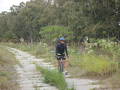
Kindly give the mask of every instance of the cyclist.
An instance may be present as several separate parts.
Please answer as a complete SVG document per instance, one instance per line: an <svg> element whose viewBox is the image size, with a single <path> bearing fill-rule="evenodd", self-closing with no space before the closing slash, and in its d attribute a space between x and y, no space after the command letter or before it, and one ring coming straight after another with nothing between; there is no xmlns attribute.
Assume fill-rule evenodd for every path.
<svg viewBox="0 0 120 90"><path fill-rule="evenodd" d="M66 60L66 57L68 57L67 45L66 45L64 37L63 37L59 38L59 39L56 46L56 56L58 61L58 65L60 65L61 61L59 60L63 59L61 60ZM65 61L63 61L63 64L65 64Z"/></svg>

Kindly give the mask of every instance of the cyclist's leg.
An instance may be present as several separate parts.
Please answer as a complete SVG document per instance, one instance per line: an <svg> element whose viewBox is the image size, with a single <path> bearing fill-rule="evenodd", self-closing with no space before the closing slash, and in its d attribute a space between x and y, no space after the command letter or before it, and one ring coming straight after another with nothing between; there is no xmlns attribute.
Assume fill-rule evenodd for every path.
<svg viewBox="0 0 120 90"><path fill-rule="evenodd" d="M63 68L61 67L63 67L62 62L63 64L61 56L59 56L57 57L58 63L58 70L59 72L63 72Z"/></svg>
<svg viewBox="0 0 120 90"><path fill-rule="evenodd" d="M60 70L61 73L62 71L62 62L63 61L59 60L60 62L60 66L59 64Z"/></svg>
<svg viewBox="0 0 120 90"><path fill-rule="evenodd" d="M65 68L66 61L66 57L64 56L62 57L64 68Z"/></svg>
<svg viewBox="0 0 120 90"><path fill-rule="evenodd" d="M65 56L64 54L61 58L61 64L62 72L64 72L65 64Z"/></svg>
<svg viewBox="0 0 120 90"><path fill-rule="evenodd" d="M59 72L60 70L60 58L61 57L57 56L57 62L58 66L57 64L58 70Z"/></svg>
<svg viewBox="0 0 120 90"><path fill-rule="evenodd" d="M65 61L64 63L65 58L64 55L59 56L57 57L58 63L58 70L61 72L65 71L64 70L64 65Z"/></svg>
<svg viewBox="0 0 120 90"><path fill-rule="evenodd" d="M58 60L58 69L61 73L61 62L62 61Z"/></svg>
<svg viewBox="0 0 120 90"><path fill-rule="evenodd" d="M64 72L64 61L61 57L61 62L62 60L61 65L62 72Z"/></svg>
<svg viewBox="0 0 120 90"><path fill-rule="evenodd" d="M68 72L66 70L67 66L66 65L66 57L64 55L63 60L63 68L64 70L63 71L65 75L68 75Z"/></svg>

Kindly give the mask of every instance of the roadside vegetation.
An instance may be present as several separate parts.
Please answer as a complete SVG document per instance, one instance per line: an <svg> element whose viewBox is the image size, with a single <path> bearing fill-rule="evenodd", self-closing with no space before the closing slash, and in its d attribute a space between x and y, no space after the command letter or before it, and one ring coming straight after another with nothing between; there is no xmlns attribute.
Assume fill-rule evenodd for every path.
<svg viewBox="0 0 120 90"><path fill-rule="evenodd" d="M14 67L15 64L18 63L14 57L14 55L13 55L7 51L7 50L0 46L0 90L19 90L19 85L18 85L16 80L17 78L17 74Z"/></svg>
<svg viewBox="0 0 120 90"><path fill-rule="evenodd" d="M44 80L45 82L51 84L49 85L54 85L55 86L60 90L75 90L73 86L73 88L68 88L67 83L66 83L64 75L56 70L50 70L43 68L39 66L36 66L37 70L41 72L44 78Z"/></svg>
<svg viewBox="0 0 120 90"><path fill-rule="evenodd" d="M67 84L64 77L62 73L59 73L59 72L55 70L51 70L45 69L41 67L37 66L37 70L41 72L44 78L44 80L45 82L51 84L49 85L54 85L55 86L60 90L67 90Z"/></svg>
<svg viewBox="0 0 120 90"><path fill-rule="evenodd" d="M112 87L111 88L117 85L118 86L120 85L119 82L119 78L118 76L120 71L119 70L120 66L119 63L119 52L120 54L119 44L115 43L111 41L103 40L104 39L95 41L95 43L88 43L86 44L84 52L81 52L81 51L78 45L77 47L71 45L70 47L69 45L69 52L70 56L69 61L70 65L67 69L72 75L72 77L83 78L89 78L98 79L102 81L102 83L104 83L108 85L108 87ZM57 66L57 62L55 58L54 51L54 47L49 45L45 43L27 44L17 44L19 45L13 44L12 43L8 45L11 46L12 46L20 49L31 53L31 54L35 55L39 58L44 58L46 62L51 62L56 66ZM110 81L112 82L108 83L106 83ZM115 83L116 81L116 85Z"/></svg>

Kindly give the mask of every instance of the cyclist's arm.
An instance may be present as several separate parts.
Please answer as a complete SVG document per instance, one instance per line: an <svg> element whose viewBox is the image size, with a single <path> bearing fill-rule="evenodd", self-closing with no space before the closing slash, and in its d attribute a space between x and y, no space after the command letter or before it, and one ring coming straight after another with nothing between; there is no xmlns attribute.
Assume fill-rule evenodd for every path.
<svg viewBox="0 0 120 90"><path fill-rule="evenodd" d="M55 51L55 55L57 55L58 51L58 46L56 45Z"/></svg>
<svg viewBox="0 0 120 90"><path fill-rule="evenodd" d="M65 48L66 56L68 56L68 52L67 47L66 45Z"/></svg>

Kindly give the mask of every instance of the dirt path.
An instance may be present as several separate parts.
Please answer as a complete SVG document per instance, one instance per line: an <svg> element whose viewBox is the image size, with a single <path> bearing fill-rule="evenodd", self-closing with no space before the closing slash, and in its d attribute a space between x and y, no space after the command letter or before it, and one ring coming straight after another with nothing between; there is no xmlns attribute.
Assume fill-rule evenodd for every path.
<svg viewBox="0 0 120 90"><path fill-rule="evenodd" d="M36 67L34 63L36 63L41 66L45 68L51 69L55 69L53 65L50 64L52 63L45 63L43 59L38 59L34 56L31 56L33 55L27 53L14 48L8 48L10 52L11 52L17 56L15 57L19 60L20 64L21 65L16 66L16 69L18 73L20 78L19 79L18 81L20 85L21 90L56 90L58 89L54 87L49 85L50 84L46 84L43 82L43 78L42 78L40 73L38 71L37 73ZM92 85L92 83L98 82L96 81L85 79L70 78L66 78L66 82L67 81L69 87L73 87L73 85L75 89L78 90L89 90L93 88L97 88L100 86L98 85Z"/></svg>
<svg viewBox="0 0 120 90"><path fill-rule="evenodd" d="M39 63L44 67L49 65L45 63L43 63L42 59L37 59L33 56L27 53L13 48L9 48L9 51L16 55L16 57L19 61L20 63L21 64L14 67L16 68L18 75L19 73L19 78L18 82L20 85L20 89L23 90L58 90L54 87L49 85L50 84L46 84L43 82L43 78L42 78L40 73L38 72L37 72L35 64L33 64L34 62ZM51 67L50 65L49 67Z"/></svg>

